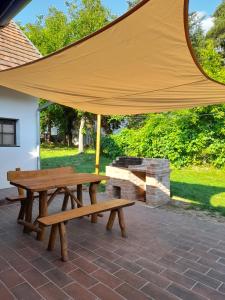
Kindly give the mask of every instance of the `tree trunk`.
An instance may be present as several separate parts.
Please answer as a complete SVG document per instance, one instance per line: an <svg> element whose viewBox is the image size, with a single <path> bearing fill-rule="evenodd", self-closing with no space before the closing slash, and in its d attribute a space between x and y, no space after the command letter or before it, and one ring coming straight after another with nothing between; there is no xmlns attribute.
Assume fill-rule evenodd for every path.
<svg viewBox="0 0 225 300"><path fill-rule="evenodd" d="M71 131L68 135L68 147L72 147L72 133Z"/></svg>
<svg viewBox="0 0 225 300"><path fill-rule="evenodd" d="M47 142L50 143L51 141L51 122L48 123L47 134Z"/></svg>
<svg viewBox="0 0 225 300"><path fill-rule="evenodd" d="M66 145L67 143L67 136L63 131L63 145Z"/></svg>
<svg viewBox="0 0 225 300"><path fill-rule="evenodd" d="M83 153L84 151L84 135L83 131L84 129L85 121L84 117L82 117L80 122L79 135L79 144L78 153Z"/></svg>

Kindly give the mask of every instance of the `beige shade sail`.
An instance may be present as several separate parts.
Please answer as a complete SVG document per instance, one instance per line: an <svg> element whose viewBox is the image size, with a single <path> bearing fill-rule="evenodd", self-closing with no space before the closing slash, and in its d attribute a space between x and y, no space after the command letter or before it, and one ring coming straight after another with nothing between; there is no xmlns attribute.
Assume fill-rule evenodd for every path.
<svg viewBox="0 0 225 300"><path fill-rule="evenodd" d="M221 103L225 102L225 86L208 78L197 64L192 51L188 35L188 0L143 0L140 4L126 14L96 33L53 54L29 64L0 72L0 85L28 94L47 99L67 106L94 113L107 115L118 114L133 114L168 111L176 109L189 108L197 106Z"/></svg>

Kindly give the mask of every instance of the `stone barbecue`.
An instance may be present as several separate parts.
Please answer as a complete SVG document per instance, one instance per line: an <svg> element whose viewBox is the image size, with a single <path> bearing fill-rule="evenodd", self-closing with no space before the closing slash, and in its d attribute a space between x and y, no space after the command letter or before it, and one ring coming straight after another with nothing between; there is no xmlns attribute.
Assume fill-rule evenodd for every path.
<svg viewBox="0 0 225 300"><path fill-rule="evenodd" d="M128 157L119 157L106 167L106 175L110 177L106 187L106 190L109 196L113 198L121 198L144 201L149 205L155 207L165 204L170 201L170 171L169 160L165 159L146 158Z"/></svg>

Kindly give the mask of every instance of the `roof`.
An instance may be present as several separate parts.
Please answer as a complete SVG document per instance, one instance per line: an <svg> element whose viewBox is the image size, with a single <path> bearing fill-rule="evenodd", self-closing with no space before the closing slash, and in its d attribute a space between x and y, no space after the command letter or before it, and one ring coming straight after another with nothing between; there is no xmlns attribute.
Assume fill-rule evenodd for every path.
<svg viewBox="0 0 225 300"><path fill-rule="evenodd" d="M189 0L142 0L139 4L124 15L93 34L57 52L31 63L8 70L0 71L0 85L28 94L64 105L93 113L109 115L136 114L167 111L221 103L225 103L225 86L209 78L204 72L196 59L190 42L188 28L188 8Z"/></svg>
<svg viewBox="0 0 225 300"><path fill-rule="evenodd" d="M41 57L40 53L30 41L13 21L11 21L8 26L4 27L5 28L0 28L0 70L4 70L13 67L19 66L37 59Z"/></svg>
<svg viewBox="0 0 225 300"><path fill-rule="evenodd" d="M31 0L1 0L0 3L0 27L4 27L7 26L11 19L17 15L30 1L31 3Z"/></svg>

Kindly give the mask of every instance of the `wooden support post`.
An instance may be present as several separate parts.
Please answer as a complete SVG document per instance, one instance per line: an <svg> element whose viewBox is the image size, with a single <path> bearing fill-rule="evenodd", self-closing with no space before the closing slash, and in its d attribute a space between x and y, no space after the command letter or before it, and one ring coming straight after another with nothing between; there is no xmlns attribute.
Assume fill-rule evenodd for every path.
<svg viewBox="0 0 225 300"><path fill-rule="evenodd" d="M39 193L39 216L40 218L48 215L47 206L47 191L42 191L40 192ZM43 241L44 238L45 228L43 225L40 225L41 233L40 231L37 235L37 240L42 241Z"/></svg>
<svg viewBox="0 0 225 300"><path fill-rule="evenodd" d="M107 227L106 225L107 230L111 230L113 226L117 211L115 210L111 210L107 225Z"/></svg>
<svg viewBox="0 0 225 300"><path fill-rule="evenodd" d="M89 189L89 193L91 202L91 204L96 204L97 202L97 196L96 198L97 189L99 182L94 182L96 183L90 183ZM93 214L91 217L91 222L93 223L97 223L97 219L98 215L97 214Z"/></svg>
<svg viewBox="0 0 225 300"><path fill-rule="evenodd" d="M64 223L63 222L58 224L59 228L60 241L61 245L61 257L62 261L66 262L67 260L68 262L68 246L66 232L66 228Z"/></svg>
<svg viewBox="0 0 225 300"><path fill-rule="evenodd" d="M82 205L83 205L82 189L82 184L78 184L77 187L77 198ZM77 206L80 207L80 205Z"/></svg>
<svg viewBox="0 0 225 300"><path fill-rule="evenodd" d="M122 238L123 237L127 237L125 227L125 222L123 210L121 207L119 210L118 208L118 215L119 223L121 231Z"/></svg>
<svg viewBox="0 0 225 300"><path fill-rule="evenodd" d="M27 198L23 201L25 201L24 209L25 215L25 220L27 223L31 223L32 221L32 211L33 207L34 195L30 190L27 190ZM24 233L29 233L31 231L29 227L24 226Z"/></svg>
<svg viewBox="0 0 225 300"><path fill-rule="evenodd" d="M21 205L19 213L17 220L23 220L25 215L25 202L23 201L21 201L20 204ZM17 188L19 196L25 196L25 190L19 187ZM19 172L20 170L21 172L21 170L18 166L15 170Z"/></svg>
<svg viewBox="0 0 225 300"><path fill-rule="evenodd" d="M29 222L27 222L21 219L19 219L18 221L18 225L19 224L26 226L26 229L31 231L40 232L40 228L39 228L33 224Z"/></svg>
<svg viewBox="0 0 225 300"><path fill-rule="evenodd" d="M67 192L65 192L64 197L62 208L62 211L65 211L66 210L68 205L69 195Z"/></svg>
<svg viewBox="0 0 225 300"><path fill-rule="evenodd" d="M49 206L57 195L60 193L61 193L62 189L61 188L57 188L51 195L49 199L48 198L47 206Z"/></svg>
<svg viewBox="0 0 225 300"><path fill-rule="evenodd" d="M95 173L98 174L99 174L100 170L100 151L101 135L101 116L99 113L97 116L97 128L96 145L96 156Z"/></svg>
<svg viewBox="0 0 225 300"><path fill-rule="evenodd" d="M67 209L69 198L71 199L71 209L74 209L75 205L74 206L74 202L71 196L65 191L64 198L62 206L62 211L66 211ZM65 225L67 222L69 221L65 221Z"/></svg>
<svg viewBox="0 0 225 300"><path fill-rule="evenodd" d="M51 228L51 230L49 240L47 251L48 250L50 251L54 249L55 243L57 232L57 228L58 228L57 224L53 224Z"/></svg>

